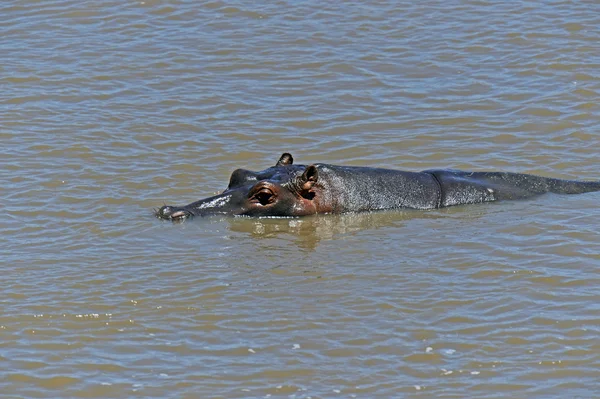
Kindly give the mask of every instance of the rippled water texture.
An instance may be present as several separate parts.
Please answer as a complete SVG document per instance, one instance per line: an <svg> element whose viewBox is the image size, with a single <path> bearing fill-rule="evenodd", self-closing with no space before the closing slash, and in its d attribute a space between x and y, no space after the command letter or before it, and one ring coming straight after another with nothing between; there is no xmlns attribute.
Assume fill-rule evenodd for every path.
<svg viewBox="0 0 600 399"><path fill-rule="evenodd" d="M600 179L600 37L600 4L589 1L469 1L289 2L4 0L0 4L0 133L2 169L0 235L0 390L2 398L550 398L593 398L600 392L600 194L544 196L531 200L421 212L398 212L282 219L208 218L175 225L153 218L151 210L164 204L185 204L222 190L235 167L261 170L273 164L284 150L291 152L299 163L323 162L417 170L437 168L523 172L563 178Z"/></svg>

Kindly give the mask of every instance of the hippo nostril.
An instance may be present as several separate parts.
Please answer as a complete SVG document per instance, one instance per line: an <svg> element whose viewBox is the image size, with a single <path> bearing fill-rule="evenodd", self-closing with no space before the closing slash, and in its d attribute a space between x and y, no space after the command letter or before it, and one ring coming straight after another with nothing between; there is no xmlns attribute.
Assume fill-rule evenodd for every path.
<svg viewBox="0 0 600 399"><path fill-rule="evenodd" d="M172 211L171 207L169 206L164 206L157 210L156 212L156 216L160 218L169 219L171 215Z"/></svg>
<svg viewBox="0 0 600 399"><path fill-rule="evenodd" d="M192 216L192 213L184 209L175 207L168 206L164 206L159 209L155 213L158 218L167 220L176 221L182 221Z"/></svg>

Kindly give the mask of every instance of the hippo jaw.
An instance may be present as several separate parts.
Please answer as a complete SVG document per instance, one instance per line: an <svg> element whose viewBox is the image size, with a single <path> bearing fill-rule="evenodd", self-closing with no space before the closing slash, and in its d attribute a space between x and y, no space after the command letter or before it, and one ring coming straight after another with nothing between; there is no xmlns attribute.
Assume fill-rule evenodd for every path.
<svg viewBox="0 0 600 399"><path fill-rule="evenodd" d="M241 201L232 201L233 195L227 192L222 194L207 198L182 207L165 205L155 212L155 216L161 219L176 221L181 221L196 216L204 216L220 214L226 214L235 215L243 210L235 204Z"/></svg>
<svg viewBox="0 0 600 399"><path fill-rule="evenodd" d="M182 221L188 218L193 216L191 212L188 211L183 208L178 207L174 207L165 205L154 212L155 216L160 219L176 221Z"/></svg>
<svg viewBox="0 0 600 399"><path fill-rule="evenodd" d="M188 205L181 207L170 206L166 205L155 211L155 216L161 219L176 221L181 221L196 216L225 215L240 215L258 217L280 217L303 216L317 213L316 206L314 200L315 195L313 188L319 176L315 165L310 165L300 174L292 174L286 182L274 179L264 179L254 183L250 181L245 184L238 184L218 195L197 201Z"/></svg>

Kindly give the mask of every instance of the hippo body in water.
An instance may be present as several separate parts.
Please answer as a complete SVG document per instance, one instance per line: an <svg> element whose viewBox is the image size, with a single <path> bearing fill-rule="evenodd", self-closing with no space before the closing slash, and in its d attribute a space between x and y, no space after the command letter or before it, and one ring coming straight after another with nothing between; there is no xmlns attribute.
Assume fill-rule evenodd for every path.
<svg viewBox="0 0 600 399"><path fill-rule="evenodd" d="M527 174L496 172L468 172L456 170L428 170L420 172L400 171L380 168L340 166L326 164L294 165L292 155L284 153L276 165L259 172L237 169L232 174L227 189L220 194L179 207L165 205L155 212L158 218L170 220L181 220L194 216L223 215L241 215L259 217L294 217L325 213L359 212L396 209L433 209L463 204L471 204L505 200L524 199L550 192L562 194L576 194L600 190L600 181L583 181L549 178Z"/></svg>

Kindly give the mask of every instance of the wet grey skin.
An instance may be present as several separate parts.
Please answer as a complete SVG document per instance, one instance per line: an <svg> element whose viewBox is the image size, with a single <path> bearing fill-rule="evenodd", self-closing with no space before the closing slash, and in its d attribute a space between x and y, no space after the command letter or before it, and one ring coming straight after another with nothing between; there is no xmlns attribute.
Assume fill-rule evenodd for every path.
<svg viewBox="0 0 600 399"><path fill-rule="evenodd" d="M256 217L297 217L315 214L357 212L398 209L433 209L464 204L472 204L505 200L516 200L529 198L546 193L577 194L600 190L600 181L584 181L549 178L527 174L500 172L468 172L457 170L427 170L419 172L401 171L381 168L341 166L326 164L294 165L292 155L283 153L276 165L259 172L237 169L232 173L228 187L220 194L182 206L164 206L154 212L157 218L178 221L195 216L224 215L240 215Z"/></svg>

